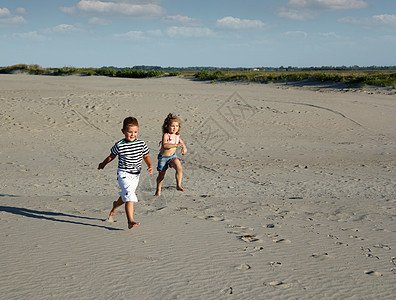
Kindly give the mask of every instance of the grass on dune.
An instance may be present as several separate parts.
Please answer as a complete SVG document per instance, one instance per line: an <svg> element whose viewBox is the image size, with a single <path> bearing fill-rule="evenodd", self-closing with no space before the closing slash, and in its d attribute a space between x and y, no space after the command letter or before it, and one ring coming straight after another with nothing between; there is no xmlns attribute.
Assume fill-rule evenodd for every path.
<svg viewBox="0 0 396 300"><path fill-rule="evenodd" d="M384 71L377 70L373 71L294 71L248 71L236 72L230 71L226 72L222 71L201 71L194 74L195 78L214 82L217 81L243 81L263 83L276 82L298 82L306 80L325 82L339 82L358 85L362 86L367 85L371 85L385 87L396 86L396 72L392 71Z"/></svg>
<svg viewBox="0 0 396 300"><path fill-rule="evenodd" d="M340 82L357 86L363 86L368 85L384 87L396 87L396 72L393 70L325 70L299 71L230 71L216 70L212 71L204 70L196 72L186 71L173 71L165 72L161 70L147 70L131 68L126 68L118 69L109 67L99 68L77 68L73 67L51 68L43 68L38 65L17 64L12 66L4 67L0 67L0 74L25 73L35 75L42 75L65 76L76 74L90 76L101 76L131 78L144 78L168 76L193 76L197 79L214 82L219 81L242 81L262 83L279 82L296 82L307 81L332 82Z"/></svg>
<svg viewBox="0 0 396 300"><path fill-rule="evenodd" d="M20 64L16 65L0 68L0 74L25 73L35 75L46 75L61 76L74 75L99 76L119 77L132 78L144 78L166 76L178 76L182 74L178 72L172 72L166 73L162 71L156 70L152 70L148 71L136 69L120 69L118 70L110 68L77 68L73 67L51 68L43 68L37 65L31 65Z"/></svg>

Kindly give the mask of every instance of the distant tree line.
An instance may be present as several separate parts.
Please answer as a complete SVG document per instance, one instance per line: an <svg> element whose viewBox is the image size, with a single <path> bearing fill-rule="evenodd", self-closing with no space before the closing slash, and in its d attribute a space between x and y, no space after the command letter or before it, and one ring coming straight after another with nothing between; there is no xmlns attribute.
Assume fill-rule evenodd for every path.
<svg viewBox="0 0 396 300"><path fill-rule="evenodd" d="M104 66L100 69L128 70L127 69L135 70L152 71L173 72L189 72L212 71L250 71L254 70L261 71L334 71L353 71L376 70L396 70L396 66L360 66L356 65L352 66L332 66L310 67L298 67L288 66L272 67L266 66L249 68L247 67L219 67L203 66L181 67L165 67L157 66L141 65L130 67L124 67Z"/></svg>
<svg viewBox="0 0 396 300"><path fill-rule="evenodd" d="M20 64L6 67L0 67L0 74L28 73L34 75L42 75L65 76L72 75L95 76L120 77L131 78L144 78L170 76L193 76L197 79L201 80L218 81L242 81L262 83L300 81L307 80L341 82L357 85L365 85L386 86L396 88L396 66L369 66L365 67L353 66L348 67L344 66L337 67L331 66L300 68L302 67L272 67L248 68L190 67L171 67L149 66L144 65L138 66L121 68L112 66L106 66L99 68L77 68L73 67L51 68L43 68L38 65L32 65Z"/></svg>

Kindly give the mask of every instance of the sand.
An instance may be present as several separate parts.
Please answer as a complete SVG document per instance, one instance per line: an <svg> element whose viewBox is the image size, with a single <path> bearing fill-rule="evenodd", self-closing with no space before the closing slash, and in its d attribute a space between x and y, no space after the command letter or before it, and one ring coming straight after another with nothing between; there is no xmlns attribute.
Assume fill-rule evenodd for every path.
<svg viewBox="0 0 396 300"><path fill-rule="evenodd" d="M396 285L396 192L396 99L395 94L351 89L234 83L208 83L185 78L132 79L72 76L66 77L20 75L0 75L1 169L0 213L1 239L0 295L2 299L379 299L393 299ZM96 166L110 153L111 146L122 137L122 120L129 115L137 117L140 123L139 137L148 143L152 160L156 164L162 123L169 111L179 115L182 122L181 135L189 151L182 159L184 192L175 191L174 170L168 171L161 197L155 197L155 178L143 171L137 192L139 201L135 206L135 220L142 224L129 231L123 207L119 209L112 222L106 222L113 201L117 199L116 161L99 171Z"/></svg>

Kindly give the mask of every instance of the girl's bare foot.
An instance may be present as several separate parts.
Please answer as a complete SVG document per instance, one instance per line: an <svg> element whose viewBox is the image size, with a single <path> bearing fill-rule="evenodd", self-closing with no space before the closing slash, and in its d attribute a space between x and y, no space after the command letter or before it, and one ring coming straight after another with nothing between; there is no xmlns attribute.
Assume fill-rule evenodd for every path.
<svg viewBox="0 0 396 300"><path fill-rule="evenodd" d="M185 189L180 186L178 186L177 189L179 191L185 191Z"/></svg>
<svg viewBox="0 0 396 300"><path fill-rule="evenodd" d="M133 222L128 222L128 229L131 229L139 225L140 225L140 223L132 221Z"/></svg>

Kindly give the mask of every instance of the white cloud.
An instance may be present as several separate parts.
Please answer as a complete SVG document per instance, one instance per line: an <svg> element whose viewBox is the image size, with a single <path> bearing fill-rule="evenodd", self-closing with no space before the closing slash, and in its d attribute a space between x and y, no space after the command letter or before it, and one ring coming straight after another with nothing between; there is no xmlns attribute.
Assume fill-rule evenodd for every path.
<svg viewBox="0 0 396 300"><path fill-rule="evenodd" d="M280 8L278 12L278 15L281 17L287 18L293 20L299 21L303 21L307 20L314 19L318 16L318 13L316 12L305 10L300 10L285 8Z"/></svg>
<svg viewBox="0 0 396 300"><path fill-rule="evenodd" d="M372 27L381 26L386 27L389 29L396 28L396 15L392 15L385 14L381 15L376 15L371 17L365 18L350 17L339 19L338 21L342 23L347 23Z"/></svg>
<svg viewBox="0 0 396 300"><path fill-rule="evenodd" d="M373 20L375 24L382 25L396 26L396 15L390 15L385 14L381 15L377 15L372 17L372 21Z"/></svg>
<svg viewBox="0 0 396 300"><path fill-rule="evenodd" d="M303 40L307 39L308 35L306 32L302 31L289 31L284 33L284 36L288 38L299 39L303 39Z"/></svg>
<svg viewBox="0 0 396 300"><path fill-rule="evenodd" d="M71 14L71 15L75 14L77 10L76 7L62 7L59 9L63 12L67 14Z"/></svg>
<svg viewBox="0 0 396 300"><path fill-rule="evenodd" d="M350 17L346 17L344 18L338 19L338 22L343 23L357 24L361 24L368 23L369 18L362 19L364 18Z"/></svg>
<svg viewBox="0 0 396 300"><path fill-rule="evenodd" d="M186 16L182 15L176 15L172 16L167 16L163 19L167 22L172 23L184 24L185 25L198 26L202 24L200 20Z"/></svg>
<svg viewBox="0 0 396 300"><path fill-rule="evenodd" d="M364 8L368 6L368 2L361 0L290 0L287 6L298 7L318 9L328 9L332 10L347 9L357 9Z"/></svg>
<svg viewBox="0 0 396 300"><path fill-rule="evenodd" d="M102 18L94 17L93 17L88 20L88 21L90 24L99 25L110 25L112 22L109 20L107 20Z"/></svg>
<svg viewBox="0 0 396 300"><path fill-rule="evenodd" d="M148 36L157 37L163 36L162 35L162 31L160 30L148 30L147 33Z"/></svg>
<svg viewBox="0 0 396 300"><path fill-rule="evenodd" d="M162 36L162 31L160 30L149 30L145 32L143 31L130 31L125 33L119 34L114 34L113 36L117 38L124 38L132 40L146 40L150 38L151 37L158 37Z"/></svg>
<svg viewBox="0 0 396 300"><path fill-rule="evenodd" d="M0 18L0 25L16 25L25 24L27 23L25 19L21 16L12 16L10 17L4 18Z"/></svg>
<svg viewBox="0 0 396 300"><path fill-rule="evenodd" d="M341 37L339 36L334 32L329 32L327 33L319 33L319 36L323 39L337 39Z"/></svg>
<svg viewBox="0 0 396 300"><path fill-rule="evenodd" d="M112 36L119 38L125 38L133 40L142 40L146 39L146 38L143 31L129 31L129 32L121 34L115 34Z"/></svg>
<svg viewBox="0 0 396 300"><path fill-rule="evenodd" d="M70 14L74 14L78 12L93 14L118 15L130 16L139 17L151 17L160 16L166 13L166 10L160 6L156 4L150 3L146 3L146 1L118 1L114 0L110 1L98 0L80 0L75 7L62 7L61 10L66 13Z"/></svg>
<svg viewBox="0 0 396 300"><path fill-rule="evenodd" d="M58 33L66 34L78 32L84 31L83 30L73 25L65 24L61 24L56 26L52 29L53 32Z"/></svg>
<svg viewBox="0 0 396 300"><path fill-rule="evenodd" d="M115 2L126 3L137 4L158 3L162 2L164 0L100 0L103 2Z"/></svg>
<svg viewBox="0 0 396 300"><path fill-rule="evenodd" d="M18 8L14 11L18 14L27 14L27 12L25 8Z"/></svg>
<svg viewBox="0 0 396 300"><path fill-rule="evenodd" d="M166 31L167 35L172 38L192 38L213 37L217 35L209 28L195 27L185 27L171 26L173 27L169 27Z"/></svg>
<svg viewBox="0 0 396 300"><path fill-rule="evenodd" d="M0 17L7 17L11 16L11 15L10 11L6 8L0 8Z"/></svg>
<svg viewBox="0 0 396 300"><path fill-rule="evenodd" d="M38 41L43 41L48 39L48 38L44 36L39 34L35 31L31 31L33 32L19 33L14 33L13 36L19 38L31 40Z"/></svg>
<svg viewBox="0 0 396 300"><path fill-rule="evenodd" d="M335 10L360 9L368 6L368 2L361 0L291 0L283 7L279 8L278 12L278 16L294 20L303 21L313 19L318 17L320 13L324 11Z"/></svg>
<svg viewBox="0 0 396 300"><path fill-rule="evenodd" d="M340 40L345 39L334 32L322 32L324 33L319 33L318 35L321 40L325 40L330 41Z"/></svg>
<svg viewBox="0 0 396 300"><path fill-rule="evenodd" d="M11 13L8 8L0 8L0 25L1 27L13 25L18 25L27 23L23 16L16 15Z"/></svg>
<svg viewBox="0 0 396 300"><path fill-rule="evenodd" d="M217 20L216 25L216 27L226 29L262 29L266 27L266 26L262 21L258 20L253 20L236 18L234 17L229 16L221 19Z"/></svg>

